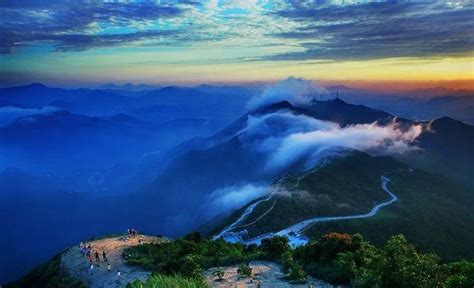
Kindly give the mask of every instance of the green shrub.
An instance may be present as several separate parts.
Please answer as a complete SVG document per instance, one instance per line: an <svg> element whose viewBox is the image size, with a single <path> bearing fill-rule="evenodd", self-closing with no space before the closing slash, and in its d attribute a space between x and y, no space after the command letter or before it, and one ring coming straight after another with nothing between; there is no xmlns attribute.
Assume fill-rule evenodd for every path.
<svg viewBox="0 0 474 288"><path fill-rule="evenodd" d="M446 286L449 287L470 288L474 287L474 262L469 262L464 260L458 262L450 263L448 266L449 275L446 282Z"/></svg>
<svg viewBox="0 0 474 288"><path fill-rule="evenodd" d="M282 266L282 272L286 274L287 273L289 273L290 269L293 265L294 263L291 251L287 251L282 254L281 262Z"/></svg>
<svg viewBox="0 0 474 288"><path fill-rule="evenodd" d="M290 270L289 279L293 280L294 281L304 281L306 280L306 276L304 271L301 265L294 263Z"/></svg>
<svg viewBox="0 0 474 288"><path fill-rule="evenodd" d="M248 265L250 264L240 264L238 267L237 272L239 275L239 276L244 278L247 277L251 277L252 275L252 268Z"/></svg>
<svg viewBox="0 0 474 288"><path fill-rule="evenodd" d="M280 260L283 253L290 250L290 247L288 243L288 239L287 237L279 236L275 236L273 237L268 239L264 239L262 240L260 248L263 253L264 257L269 260L273 260L277 261Z"/></svg>
<svg viewBox="0 0 474 288"><path fill-rule="evenodd" d="M234 244L228 243L220 239L215 241L206 238L197 233L191 233L180 239L170 242L155 244L145 244L129 248L125 253L129 255L126 259L128 264L143 267L157 273L169 275L177 274L181 274L185 276L191 276L196 275L204 269L215 267L234 265L241 263L245 263L260 258L261 253L259 248L255 247L246 247L240 244Z"/></svg>
<svg viewBox="0 0 474 288"><path fill-rule="evenodd" d="M145 282L142 282L138 280L128 284L126 288L209 288L202 278L188 278L178 275L172 275L170 276L158 274L151 277Z"/></svg>

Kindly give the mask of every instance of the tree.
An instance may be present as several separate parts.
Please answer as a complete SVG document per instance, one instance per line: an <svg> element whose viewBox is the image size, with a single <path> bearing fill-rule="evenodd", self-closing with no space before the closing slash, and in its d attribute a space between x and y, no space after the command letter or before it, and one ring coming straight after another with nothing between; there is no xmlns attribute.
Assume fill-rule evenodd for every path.
<svg viewBox="0 0 474 288"><path fill-rule="evenodd" d="M289 251L290 247L288 243L288 239L287 237L279 236L275 236L269 239L263 239L260 247L265 257L266 258L270 260L279 260L284 252Z"/></svg>
<svg viewBox="0 0 474 288"><path fill-rule="evenodd" d="M180 270L181 274L186 277L197 278L201 278L203 274L203 270L200 265L198 259L198 257L193 255L189 255L184 257L183 261L181 261L181 265Z"/></svg>
<svg viewBox="0 0 474 288"><path fill-rule="evenodd" d="M474 262L469 262L464 260L457 262L448 264L449 275L446 282L447 287L469 288L474 287Z"/></svg>
<svg viewBox="0 0 474 288"><path fill-rule="evenodd" d="M237 272L239 275L239 276L244 278L247 277L251 277L252 275L252 268L248 265L250 264L240 264L237 270Z"/></svg>
<svg viewBox="0 0 474 288"><path fill-rule="evenodd" d="M388 241L383 250L383 259L378 267L380 275L380 287L441 287L446 279L446 274L443 265L439 265L439 258L432 254L419 254L413 245L409 243L403 235L395 235Z"/></svg>
<svg viewBox="0 0 474 288"><path fill-rule="evenodd" d="M302 266L297 263L296 263L291 267L290 271L289 278L294 281L304 281L306 280L306 276Z"/></svg>
<svg viewBox="0 0 474 288"><path fill-rule="evenodd" d="M290 270L294 263L291 251L287 251L283 253L282 256L281 260L282 268L283 273L289 273Z"/></svg>
<svg viewBox="0 0 474 288"><path fill-rule="evenodd" d="M320 243L323 255L322 256L329 260L334 259L338 253L343 252L349 252L354 250L352 242L352 236L348 234L345 234L332 232L324 235Z"/></svg>

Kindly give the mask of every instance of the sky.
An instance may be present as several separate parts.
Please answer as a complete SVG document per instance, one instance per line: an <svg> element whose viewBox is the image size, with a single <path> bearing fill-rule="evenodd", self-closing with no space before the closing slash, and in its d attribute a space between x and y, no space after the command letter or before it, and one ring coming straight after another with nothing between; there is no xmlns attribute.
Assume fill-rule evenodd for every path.
<svg viewBox="0 0 474 288"><path fill-rule="evenodd" d="M292 76L321 81L329 85L343 84L355 87L386 87L392 89L442 86L459 89L474 89L474 1L326 1L268 0L152 1L2 0L0 4L0 83L2 87L36 82L65 87L93 86L105 83L189 84L210 83L257 83L274 81Z"/></svg>

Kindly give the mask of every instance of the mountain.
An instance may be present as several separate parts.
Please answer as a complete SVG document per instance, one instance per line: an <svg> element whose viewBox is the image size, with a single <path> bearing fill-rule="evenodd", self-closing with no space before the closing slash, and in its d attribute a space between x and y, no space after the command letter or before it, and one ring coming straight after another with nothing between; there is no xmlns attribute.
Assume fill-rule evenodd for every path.
<svg viewBox="0 0 474 288"><path fill-rule="evenodd" d="M170 162L164 170L155 180L152 185L134 197L138 205L150 205L156 201L160 201L163 205L159 212L160 217L169 219L168 225L176 231L184 231L198 227L204 221L207 216L205 203L212 193L225 187L237 187L250 183L268 183L286 173L294 173L307 169L308 161L313 161L310 156L305 156L287 167L280 169L266 169L269 158L269 152L263 148L256 148L261 143L273 138L284 137L288 134L309 129L307 121L311 123L315 119L322 119L332 121L338 121L342 126L351 123L370 123L377 120L388 123L392 116L381 111L373 110L367 107L348 104L340 100L333 100L325 102L314 102L308 107L296 107L287 102L278 103L247 113L219 132L207 138L195 139L181 145L175 151L176 158ZM250 131L248 125L249 121L260 118L265 119L264 132ZM332 153L329 148L320 155Z"/></svg>
<svg viewBox="0 0 474 288"><path fill-rule="evenodd" d="M142 84L137 84L127 83L120 85L109 83L110 84L105 84L98 87L98 89L103 90L120 90L131 91L135 91L152 90L157 89L161 86Z"/></svg>
<svg viewBox="0 0 474 288"><path fill-rule="evenodd" d="M130 90L125 93L121 90L109 89L103 90L95 89L64 89L47 87L41 84L35 83L30 85L0 89L0 104L25 108L41 108L45 106L55 106L76 114L102 117L122 113L129 114L146 121L163 122L183 118L205 118L214 120L216 125L229 123L244 112L246 103L255 92L253 88L238 87L236 91L226 86L218 87L213 86L192 88L172 86L138 91Z"/></svg>
<svg viewBox="0 0 474 288"><path fill-rule="evenodd" d="M15 279L38 264L46 260L63 248L74 243L77 237L88 237L95 229L95 225L89 225L94 217L90 204L90 195L75 192L64 188L63 183L60 179L46 175L33 175L18 169L11 168L0 171L0 216L2 220L2 231L9 231L0 238L0 278L2 282Z"/></svg>
<svg viewBox="0 0 474 288"><path fill-rule="evenodd" d="M474 127L448 117L443 117L428 123L429 130L425 130L417 139L418 144L423 150L408 154L406 157L414 161L413 163L426 170L443 174L466 183L472 187L474 186L472 164L474 160Z"/></svg>
<svg viewBox="0 0 474 288"><path fill-rule="evenodd" d="M0 142L3 150L10 153L9 157L11 162L22 163L27 159L33 163L53 165L66 161L65 166L72 161L77 161L86 167L95 166L101 162L106 163L112 161L120 155L124 155L123 145L128 145L127 153L130 157L146 149L146 144L152 136L149 128L138 123L128 123L124 125L123 121L73 114L65 110L61 110L56 112L44 115L34 115L22 118L4 127L0 127ZM64 159L62 155L69 155ZM87 159L87 161L80 161L80 159Z"/></svg>
<svg viewBox="0 0 474 288"><path fill-rule="evenodd" d="M69 90L65 89L48 87L38 83L34 83L26 86L22 86L0 89L0 102L7 101L13 106L25 108L41 108L45 106L53 106L68 110L74 113L92 116L100 116L118 113L125 107L131 104L133 100L129 97L105 91L86 89L77 89Z"/></svg>
<svg viewBox="0 0 474 288"><path fill-rule="evenodd" d="M330 92L331 96L335 97L338 94L340 98L352 103L365 105L373 108L382 110L395 115L416 121L428 121L432 119L447 116L460 120L471 125L474 124L474 90L457 90L440 87L427 89L419 89L407 91L393 92L383 92L375 90L353 88L342 86L333 86L327 88Z"/></svg>
<svg viewBox="0 0 474 288"><path fill-rule="evenodd" d="M354 124L370 124L376 121L381 128L396 121L402 131L408 131L412 125L427 125L392 116L388 113L361 105L353 105L339 99L325 101L315 101L308 105L297 107L285 101L250 111L219 132L207 138L196 138L182 144L173 151L174 158L156 178L152 185L139 193L134 201L144 201L138 199L151 199L149 203L159 201L165 205L160 211L160 217L168 219L168 227L184 231L198 227L206 220L206 210L211 209L204 202L214 202L213 195L225 189L237 189L251 183L258 185L267 185L285 174L299 173L311 168L323 158L338 153L337 144L329 144L317 150L316 154L305 152L284 166L276 168L270 167L275 159L275 150L284 138L291 134L311 132L315 129L327 129L327 125L339 124L338 129L350 128ZM434 121L432 126L437 132L423 132L414 142L420 149L403 153L393 153L394 157L414 167L426 168L427 171L437 172L424 161L432 154L458 167L457 172L462 170L463 176L471 171L470 152L466 150L472 138L463 129L471 129L471 126L463 126L458 130L448 128L449 132L441 128L439 121ZM373 133L368 126L359 126L361 133ZM459 135L459 143L448 143L454 134ZM445 147L451 154L441 151L441 147ZM310 125L319 125L323 128L314 128ZM436 141L441 141L439 146L435 146ZM319 120L330 121L320 123Z"/></svg>
<svg viewBox="0 0 474 288"><path fill-rule="evenodd" d="M474 227L465 223L473 223L474 217L470 211L474 205L474 190L458 184L440 175L413 169L389 157L372 157L359 151L350 151L343 156L336 157L315 168L300 174L281 177L268 191L275 191L270 200L260 202L238 227L230 231L237 232L245 230L247 238L271 232L276 232L304 220L319 217L355 215L368 213L377 204L386 201L390 197L381 188L380 175L390 178L389 188L398 198L396 202L381 209L375 216L362 219L340 220L317 223L303 230L303 234L315 240L328 232L361 233L373 243L381 245L394 234L403 234L424 251L433 251L447 259L458 259L474 257L469 246L474 240ZM214 230L213 235L238 219L247 207L243 207L228 218Z"/></svg>

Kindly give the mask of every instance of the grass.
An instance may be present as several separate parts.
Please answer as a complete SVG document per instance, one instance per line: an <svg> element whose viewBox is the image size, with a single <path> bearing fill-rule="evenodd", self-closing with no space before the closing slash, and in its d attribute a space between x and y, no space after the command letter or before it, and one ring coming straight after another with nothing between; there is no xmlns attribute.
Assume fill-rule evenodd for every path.
<svg viewBox="0 0 474 288"><path fill-rule="evenodd" d="M208 285L200 278L186 278L182 276L178 275L174 275L170 276L158 274L150 277L146 282L142 282L137 280L127 285L127 288L208 288Z"/></svg>

